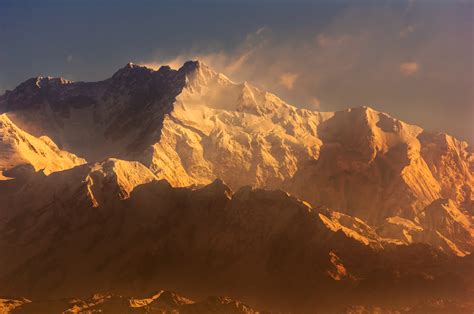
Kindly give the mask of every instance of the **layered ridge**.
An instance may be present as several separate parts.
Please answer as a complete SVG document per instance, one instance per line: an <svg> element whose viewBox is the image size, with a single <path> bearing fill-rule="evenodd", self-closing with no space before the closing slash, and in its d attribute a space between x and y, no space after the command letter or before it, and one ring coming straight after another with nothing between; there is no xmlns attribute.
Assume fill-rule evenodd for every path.
<svg viewBox="0 0 474 314"><path fill-rule="evenodd" d="M113 184L101 184L95 188L108 197L96 204L90 201L78 202L77 199L90 200L89 187L86 183L69 195L64 192L69 180L54 180L63 184L57 188L61 192L44 199L21 214L17 214L2 225L0 246L5 254L1 261L0 280L6 284L1 287L0 294L21 295L30 298L84 297L92 293L91 289L124 295L148 293L158 284L166 289L177 290L196 298L219 294L245 300L260 308L305 311L312 308L322 310L346 307L359 301L359 297L370 293L369 302L399 308L409 298L413 304L428 297L465 299L472 290L468 275L473 262L471 257L456 257L422 245L400 246L384 239L362 221L324 209L315 209L282 191L271 191L246 187L234 192L220 180L199 189L173 188L164 180L138 184L126 199L116 191L121 181L113 179ZM35 190L44 183L43 175L36 184L33 178L26 184ZM393 298L387 301L383 296L390 292ZM96 167L82 175L88 178ZM54 175L69 176L66 171ZM410 256L422 258L422 263Z"/></svg>
<svg viewBox="0 0 474 314"><path fill-rule="evenodd" d="M383 293L391 293L394 298L385 305L399 309L407 302L414 306L416 296L431 304L433 298L451 297L461 303L473 296L472 286L466 278L472 278L473 222L473 180L474 159L470 145L445 134L426 131L368 107L352 108L336 112L320 112L297 108L247 82L237 83L197 61L189 61L176 71L164 66L157 71L129 63L107 80L96 82L72 82L60 78L40 77L28 80L0 97L0 174L0 249L7 253L0 266L0 280L7 283L0 292L28 297L49 295L85 298L93 292L102 290L120 295L136 295L136 291L148 293L157 286L184 292L194 297L225 294L263 308L307 310L316 307L324 311L335 308L331 301L345 298L348 302L338 305L338 311L361 300L366 305L384 303Z"/></svg>

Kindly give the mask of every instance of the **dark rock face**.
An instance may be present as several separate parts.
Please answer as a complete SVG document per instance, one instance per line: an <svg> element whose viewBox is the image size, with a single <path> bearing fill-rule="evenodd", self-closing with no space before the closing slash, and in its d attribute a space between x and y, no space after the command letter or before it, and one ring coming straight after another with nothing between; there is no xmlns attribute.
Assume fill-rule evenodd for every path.
<svg viewBox="0 0 474 314"><path fill-rule="evenodd" d="M179 94L184 86L187 74L199 66L199 62L186 62L180 70L173 70L168 67L162 67L156 71L129 63L107 80L96 82L71 82L60 78L40 77L27 80L15 89L0 96L0 112L12 113L11 117L19 127L36 136L47 135L63 149L73 152L91 161L99 160L109 157L120 157L143 153L150 144L159 141L164 115L172 111L175 97Z"/></svg>

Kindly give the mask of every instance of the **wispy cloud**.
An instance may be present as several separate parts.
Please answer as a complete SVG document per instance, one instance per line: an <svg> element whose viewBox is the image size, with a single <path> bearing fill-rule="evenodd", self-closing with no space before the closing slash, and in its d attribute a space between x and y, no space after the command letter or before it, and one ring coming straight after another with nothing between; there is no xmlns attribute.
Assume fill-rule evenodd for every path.
<svg viewBox="0 0 474 314"><path fill-rule="evenodd" d="M258 56L254 56L255 53L260 52L267 42L265 38L267 33L271 32L270 28L266 26L262 26L254 32L247 34L244 41L242 41L232 52L221 50L208 52L200 51L205 49L199 48L191 49L190 51L184 52L170 59L164 59L159 56L159 54L150 61L139 62L143 65L152 68L158 68L163 65L167 65L172 68L177 69L185 62L189 60L199 60L211 66L216 70L224 73L229 76L238 75L246 68L248 60L260 58Z"/></svg>
<svg viewBox="0 0 474 314"><path fill-rule="evenodd" d="M281 35L280 31L265 26L243 36L241 42L231 48L213 49L197 46L171 60L154 59L178 68L185 60L200 59L215 70L225 74L236 82L247 80L255 85L278 95L290 103L303 107L321 110L337 110L351 106L370 105L401 118L409 118L413 122L426 126L438 127L439 121L423 116L423 109L417 117L413 112L413 106L429 106L443 112L445 104L456 102L461 109L472 113L472 74L465 67L472 59L464 51L472 51L468 38L473 35L470 30L453 24L459 13L456 8L441 13L434 7L408 3L411 12L406 13L402 7L399 12L388 6L382 6L368 10L356 6L348 8L321 28L313 31L307 30L303 33L289 37ZM407 77L417 77L416 81L407 79ZM447 58L454 61L446 64Z"/></svg>
<svg viewBox="0 0 474 314"><path fill-rule="evenodd" d="M289 90L293 89L294 84L298 77L298 74L289 72L288 72L280 75L279 80L280 80L280 84Z"/></svg>
<svg viewBox="0 0 474 314"><path fill-rule="evenodd" d="M317 42L320 47L325 48L332 46L338 46L342 44L346 41L350 39L350 36L348 35L329 36L329 35L322 33L317 36Z"/></svg>
<svg viewBox="0 0 474 314"><path fill-rule="evenodd" d="M310 107L310 109L317 110L321 110L321 102L317 97L313 97L310 101L309 103Z"/></svg>
<svg viewBox="0 0 474 314"><path fill-rule="evenodd" d="M399 69L402 74L406 76L410 76L415 74L416 73L420 70L420 67L418 63L414 62L405 62L400 64Z"/></svg>

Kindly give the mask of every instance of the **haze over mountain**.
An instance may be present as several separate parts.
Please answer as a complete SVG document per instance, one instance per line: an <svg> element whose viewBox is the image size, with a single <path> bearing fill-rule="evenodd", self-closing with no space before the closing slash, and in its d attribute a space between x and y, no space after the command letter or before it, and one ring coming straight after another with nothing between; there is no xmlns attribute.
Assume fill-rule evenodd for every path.
<svg viewBox="0 0 474 314"><path fill-rule="evenodd" d="M474 208L472 195L474 162L472 146L445 134L428 132L365 106L336 112L321 112L295 108L276 96L246 83L236 83L197 61L189 61L176 71L165 65L156 71L130 63L102 82L71 82L60 78L40 77L28 80L0 97L0 172L0 249L5 253L0 263L0 294L37 299L86 297L98 291L123 295L147 294L160 288L177 291L198 299L210 295L227 295L261 309L296 311L343 311L353 305L378 305L392 309L436 305L457 311L472 307L473 291Z"/></svg>

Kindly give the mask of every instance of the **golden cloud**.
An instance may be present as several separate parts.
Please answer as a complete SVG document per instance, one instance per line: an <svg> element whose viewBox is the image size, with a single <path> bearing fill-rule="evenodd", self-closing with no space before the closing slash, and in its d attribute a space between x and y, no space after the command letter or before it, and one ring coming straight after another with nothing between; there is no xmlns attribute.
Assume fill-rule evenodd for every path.
<svg viewBox="0 0 474 314"><path fill-rule="evenodd" d="M297 79L299 75L295 73L288 72L280 75L279 80L280 85L284 86L285 88L289 90L293 89L294 84Z"/></svg>
<svg viewBox="0 0 474 314"><path fill-rule="evenodd" d="M310 103L311 108L310 106L310 108L314 110L321 110L321 104L320 100L316 97L312 97L314 98L311 98Z"/></svg>
<svg viewBox="0 0 474 314"><path fill-rule="evenodd" d="M410 76L418 72L419 72L420 67L418 63L414 62L405 62L400 64L399 69L402 74L408 76Z"/></svg>

